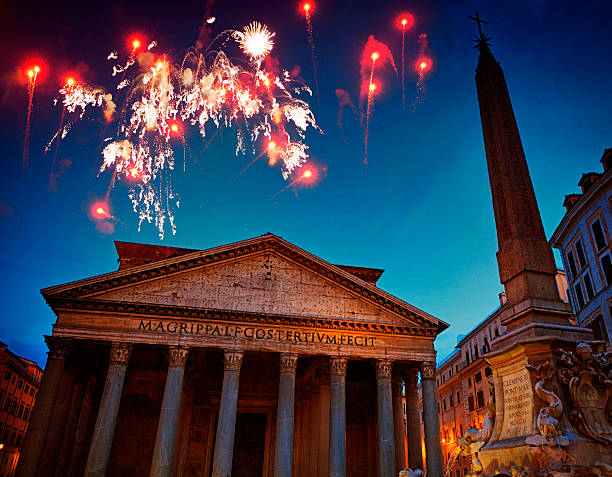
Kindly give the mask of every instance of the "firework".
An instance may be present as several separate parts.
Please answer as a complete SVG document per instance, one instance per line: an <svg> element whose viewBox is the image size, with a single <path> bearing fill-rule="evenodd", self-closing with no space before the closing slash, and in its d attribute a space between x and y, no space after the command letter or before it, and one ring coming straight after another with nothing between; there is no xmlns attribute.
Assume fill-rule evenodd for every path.
<svg viewBox="0 0 612 477"><path fill-rule="evenodd" d="M259 61L268 55L272 49L274 44L272 40L276 33L271 33L266 26L257 22L253 22L245 27L243 31L236 31L235 36L243 52L255 61Z"/></svg>
<svg viewBox="0 0 612 477"><path fill-rule="evenodd" d="M22 163L23 171L29 166L29 146L30 128L31 112L32 108L34 91L38 75L41 70L40 66L36 65L27 70L28 83L27 87L28 95L28 100L26 122Z"/></svg>
<svg viewBox="0 0 612 477"><path fill-rule="evenodd" d="M320 101L318 77L315 46L311 18L314 7L314 2L307 0L301 4L301 9L305 16L306 22L307 32L307 36L309 44L311 48L312 59L313 67L313 73L315 84L315 91L318 105Z"/></svg>
<svg viewBox="0 0 612 477"><path fill-rule="evenodd" d="M114 115L114 98L102 89L79 83L60 91L66 111L81 115L91 106L112 110L109 117L118 119L117 135L109 140L102 151L103 158L100 173L110 170L112 174L111 187L116 181L127 181L130 187L128 195L139 220L139 229L143 222L155 223L160 237L164 236L167 223L175 234L174 210L179 207L179 197L172 189L172 177L175 166L175 148L180 137L185 157L186 146L184 128L191 126L198 129L202 137L207 137L212 126L215 130L208 142L224 127L236 126L236 154L245 154L250 148L255 158L243 171L267 152L271 164L280 163L283 178L287 179L308 160L308 147L304 142L307 128L318 129L314 116L306 102L297 98L297 94L311 94L307 87L292 80L289 72L283 71L277 76L261 66L261 60L271 51L273 34L264 26L252 23L241 31L229 31L219 35L226 45L232 37L251 61L234 64L223 50L203 55L196 49L190 50L180 64L174 64L171 59L148 51L138 56L137 61L128 60L125 66L114 64L113 73L121 72L124 79L116 86L126 97L118 115ZM257 147L265 137L266 151L259 153ZM119 59L109 54L111 60Z"/></svg>
<svg viewBox="0 0 612 477"><path fill-rule="evenodd" d="M297 178L292 181L286 186L271 197L274 198L284 191L301 183L308 183L314 181L316 176L316 171L313 167L309 167L304 170Z"/></svg>
<svg viewBox="0 0 612 477"><path fill-rule="evenodd" d="M413 109L419 104L423 102L425 98L425 75L432 69L433 61L427 56L428 44L428 39L427 34L422 34L418 36L419 52L419 56L415 63L415 69L417 73L417 88L415 100L413 107Z"/></svg>
<svg viewBox="0 0 612 477"><path fill-rule="evenodd" d="M405 110L405 36L406 30L410 29L414 24L414 16L408 13L407 14L403 14L398 17L398 23L401 29L402 33L402 44L401 48L402 52L402 106Z"/></svg>
<svg viewBox="0 0 612 477"><path fill-rule="evenodd" d="M360 103L360 109L363 110L363 101L367 98L365 119L364 140L364 164L368 165L368 155L369 125L373 106L374 94L377 87L374 76L375 65L380 64L389 63L397 73L397 70L391 52L386 45L374 39L372 34L368 39L363 52L361 62L361 80Z"/></svg>

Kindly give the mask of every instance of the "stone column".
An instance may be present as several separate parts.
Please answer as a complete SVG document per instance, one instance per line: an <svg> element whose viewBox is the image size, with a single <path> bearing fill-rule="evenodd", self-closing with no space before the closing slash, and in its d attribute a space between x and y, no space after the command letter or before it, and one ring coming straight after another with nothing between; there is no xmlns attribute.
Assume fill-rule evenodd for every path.
<svg viewBox="0 0 612 477"><path fill-rule="evenodd" d="M184 373L189 349L178 347L171 347L169 351L169 366L160 416L158 424L156 439L149 477L169 477L172 471L176 437L179 417L179 413L183 389Z"/></svg>
<svg viewBox="0 0 612 477"><path fill-rule="evenodd" d="M239 383L239 377L243 354L242 352L232 351L225 351L224 356L224 374L219 412L213 463L212 477L231 477L233 451L236 417Z"/></svg>
<svg viewBox="0 0 612 477"><path fill-rule="evenodd" d="M111 346L108 371L93 433L84 475L86 477L101 477L105 476L112 445L116 421L118 412L128 363L131 349L131 345L125 343L113 342Z"/></svg>
<svg viewBox="0 0 612 477"><path fill-rule="evenodd" d="M422 453L420 421L418 403L417 378L417 370L410 370L404 376L406 399L406 426L408 454L408 467L412 469L424 469Z"/></svg>
<svg viewBox="0 0 612 477"><path fill-rule="evenodd" d="M280 368L279 391L277 415L275 456L274 473L274 477L291 477L292 473L293 447L294 423L295 383L295 377L298 355L292 354L281 353L280 358Z"/></svg>
<svg viewBox="0 0 612 477"><path fill-rule="evenodd" d="M378 428L379 454L379 473L380 477L394 477L396 473L394 432L393 409L391 382L392 361L378 359L376 363L377 391L377 406Z"/></svg>
<svg viewBox="0 0 612 477"><path fill-rule="evenodd" d="M21 448L21 452L16 471L16 477L35 477L44 445L51 416L56 400L59 385L68 352L68 339L51 336L45 336L45 341L49 349L47 362L38 393L38 397L32 412L27 432Z"/></svg>
<svg viewBox="0 0 612 477"><path fill-rule="evenodd" d="M346 358L330 358L330 447L329 470L329 477L346 477L346 443L345 445L346 420L345 383L347 360Z"/></svg>
<svg viewBox="0 0 612 477"><path fill-rule="evenodd" d="M437 401L435 379L435 363L426 363L420 367L421 378L422 394L426 457L427 475L430 477L442 477L443 473L443 463L440 436L440 432L437 411Z"/></svg>
<svg viewBox="0 0 612 477"><path fill-rule="evenodd" d="M395 447L396 469L396 476L399 472L407 467L405 446L406 434L403 404L403 382L402 378L397 378L392 381L393 410Z"/></svg>

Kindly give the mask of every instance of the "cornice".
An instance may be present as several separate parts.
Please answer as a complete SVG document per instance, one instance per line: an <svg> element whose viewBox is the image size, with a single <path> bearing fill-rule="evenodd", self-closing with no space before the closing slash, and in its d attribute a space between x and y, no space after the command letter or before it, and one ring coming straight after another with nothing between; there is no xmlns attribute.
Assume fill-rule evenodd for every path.
<svg viewBox="0 0 612 477"><path fill-rule="evenodd" d="M205 320L217 322L236 322L288 326L299 326L303 328L329 329L356 332L379 333L393 335L432 337L437 336L437 329L433 326L406 326L356 321L337 318L324 318L295 315L279 315L264 313L191 307L98 300L84 298L48 297L47 301L55 311L108 313L132 316Z"/></svg>
<svg viewBox="0 0 612 477"><path fill-rule="evenodd" d="M274 251L300 265L305 267L362 297L392 312L397 315L413 322L420 327L433 328L439 333L448 327L449 325L422 311L348 272L317 257L293 245L274 235L271 234L237 243L167 259L78 281L41 290L41 293L53 309L56 297L69 298L82 298L107 291L158 278L219 263L269 251Z"/></svg>

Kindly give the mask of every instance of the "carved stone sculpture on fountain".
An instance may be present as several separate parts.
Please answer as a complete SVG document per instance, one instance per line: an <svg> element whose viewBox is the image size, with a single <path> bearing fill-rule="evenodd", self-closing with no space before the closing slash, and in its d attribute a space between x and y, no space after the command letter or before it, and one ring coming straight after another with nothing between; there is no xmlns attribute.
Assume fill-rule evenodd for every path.
<svg viewBox="0 0 612 477"><path fill-rule="evenodd" d="M546 384L555 373L549 361L545 361L537 365L529 365L525 366L538 380L534 388L536 395L546 403L539 411L536 422L539 434L527 437L525 441L530 447L531 463L533 470L560 470L566 464L572 464L576 462L574 458L566 452L565 447L569 446L570 440L561 434L558 418L563 414L563 405L561 400L552 390L544 388Z"/></svg>
<svg viewBox="0 0 612 477"><path fill-rule="evenodd" d="M461 455L472 458L471 468L466 477L473 476L479 476L483 474L483 466L478 457L478 452L488 441L493 433L495 416L495 408L494 391L492 383L489 383L489 398L487 404L487 412L483 422L483 426L481 430L474 428L467 430L463 437L458 436L457 439L459 446L454 449L449 458L444 477L449 477L452 467L457 458Z"/></svg>
<svg viewBox="0 0 612 477"><path fill-rule="evenodd" d="M612 446L612 357L610 352L602 353L594 353L592 347L587 343L579 343L574 352L561 350L560 368L557 373L559 381L568 387L572 408L569 412L569 417L575 429L584 436L608 446Z"/></svg>

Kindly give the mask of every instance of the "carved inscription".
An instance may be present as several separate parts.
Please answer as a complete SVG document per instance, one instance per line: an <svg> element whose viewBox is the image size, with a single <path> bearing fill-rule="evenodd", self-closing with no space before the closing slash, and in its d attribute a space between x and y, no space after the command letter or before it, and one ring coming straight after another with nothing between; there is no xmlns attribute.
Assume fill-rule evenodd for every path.
<svg viewBox="0 0 612 477"><path fill-rule="evenodd" d="M333 334L325 332L285 330L281 329L254 326L242 326L207 323L199 323L172 321L140 320L138 331L154 332L168 334L179 334L197 336L221 337L262 340L283 341L298 343L326 344L356 346L361 347L374 347L375 337L338 334Z"/></svg>
<svg viewBox="0 0 612 477"><path fill-rule="evenodd" d="M515 372L502 378L504 398L504 409L503 426L501 434L502 439L512 438L516 437L529 435L532 433L533 417L533 394L531 384L530 373L525 369Z"/></svg>

